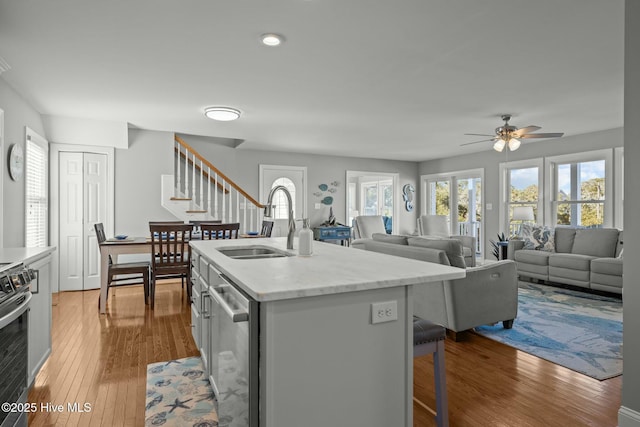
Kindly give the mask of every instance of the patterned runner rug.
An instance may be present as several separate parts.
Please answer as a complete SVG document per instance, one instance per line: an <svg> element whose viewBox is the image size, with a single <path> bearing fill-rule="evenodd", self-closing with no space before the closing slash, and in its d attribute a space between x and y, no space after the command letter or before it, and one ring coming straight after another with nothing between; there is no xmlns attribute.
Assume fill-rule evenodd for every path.
<svg viewBox="0 0 640 427"><path fill-rule="evenodd" d="M218 419L216 411L216 400L214 394L204 371L200 357L187 358L150 364L147 367L147 380L145 426L187 426L210 427L218 426Z"/></svg>
<svg viewBox="0 0 640 427"><path fill-rule="evenodd" d="M616 298L596 295L549 286L523 282L519 282L519 299L518 314L512 330L503 329L502 322L492 326L475 327L477 333L536 356L600 380L608 379L622 374L622 300Z"/></svg>

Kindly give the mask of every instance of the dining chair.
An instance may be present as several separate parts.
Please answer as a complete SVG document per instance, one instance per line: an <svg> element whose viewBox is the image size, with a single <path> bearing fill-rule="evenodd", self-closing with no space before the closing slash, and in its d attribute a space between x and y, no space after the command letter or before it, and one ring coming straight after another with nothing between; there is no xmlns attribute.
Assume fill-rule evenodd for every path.
<svg viewBox="0 0 640 427"><path fill-rule="evenodd" d="M259 235L265 237L271 237L272 232L274 224L274 221L271 221L263 220L262 225L261 231L260 231Z"/></svg>
<svg viewBox="0 0 640 427"><path fill-rule="evenodd" d="M191 249L189 245L194 225L181 223L150 223L151 247L152 255L151 272L150 301L153 308L154 303L156 286L157 280L162 279L180 278L182 283L183 289L186 282L187 288L188 302L191 297L190 274L190 267Z"/></svg>
<svg viewBox="0 0 640 427"><path fill-rule="evenodd" d="M149 304L150 290L150 262L113 263L111 256L109 256L109 262L107 284L107 298L110 287L136 285L143 284L145 299L145 304ZM106 241L106 237L103 224L97 222L94 226L100 251L101 249L100 244Z"/></svg>
<svg viewBox="0 0 640 427"><path fill-rule="evenodd" d="M238 239L239 233L240 223L227 223L223 224L207 223L200 223L202 235L201 237L204 241L206 239L210 240L215 239L215 240L222 239Z"/></svg>

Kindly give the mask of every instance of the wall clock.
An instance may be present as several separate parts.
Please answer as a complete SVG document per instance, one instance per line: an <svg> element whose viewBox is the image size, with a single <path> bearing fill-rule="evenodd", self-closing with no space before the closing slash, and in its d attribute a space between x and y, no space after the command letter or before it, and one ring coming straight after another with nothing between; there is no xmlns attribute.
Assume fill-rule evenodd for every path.
<svg viewBox="0 0 640 427"><path fill-rule="evenodd" d="M18 144L14 144L11 148L9 155L9 173L11 178L15 181L19 180L22 176L24 172L24 153L22 147Z"/></svg>

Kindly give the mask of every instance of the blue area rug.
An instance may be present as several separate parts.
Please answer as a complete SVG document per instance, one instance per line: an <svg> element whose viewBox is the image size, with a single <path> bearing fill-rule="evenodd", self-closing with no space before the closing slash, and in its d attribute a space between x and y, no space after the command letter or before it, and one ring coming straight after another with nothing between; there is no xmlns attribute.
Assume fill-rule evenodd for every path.
<svg viewBox="0 0 640 427"><path fill-rule="evenodd" d="M145 426L185 426L214 427L218 426L218 421L215 396L204 371L200 357L187 358L156 363L147 365L147 384L145 422Z"/></svg>
<svg viewBox="0 0 640 427"><path fill-rule="evenodd" d="M622 303L621 299L584 293L550 286L520 282L518 314L512 330L503 329L501 322L492 326L485 326L474 328L477 333L510 346L599 380L608 379L622 374Z"/></svg>

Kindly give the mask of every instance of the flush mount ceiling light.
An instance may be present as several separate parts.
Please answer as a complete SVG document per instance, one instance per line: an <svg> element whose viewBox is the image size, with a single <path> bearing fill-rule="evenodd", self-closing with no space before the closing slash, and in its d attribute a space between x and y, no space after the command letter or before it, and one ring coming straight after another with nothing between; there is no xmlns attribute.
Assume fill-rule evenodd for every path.
<svg viewBox="0 0 640 427"><path fill-rule="evenodd" d="M267 46L273 47L278 46L284 41L284 37L281 35L273 33L267 33L262 35L261 35L260 39L263 44Z"/></svg>
<svg viewBox="0 0 640 427"><path fill-rule="evenodd" d="M238 119L242 113L238 110L233 108L227 107L209 107L204 109L205 114L208 118L219 121L232 121Z"/></svg>

